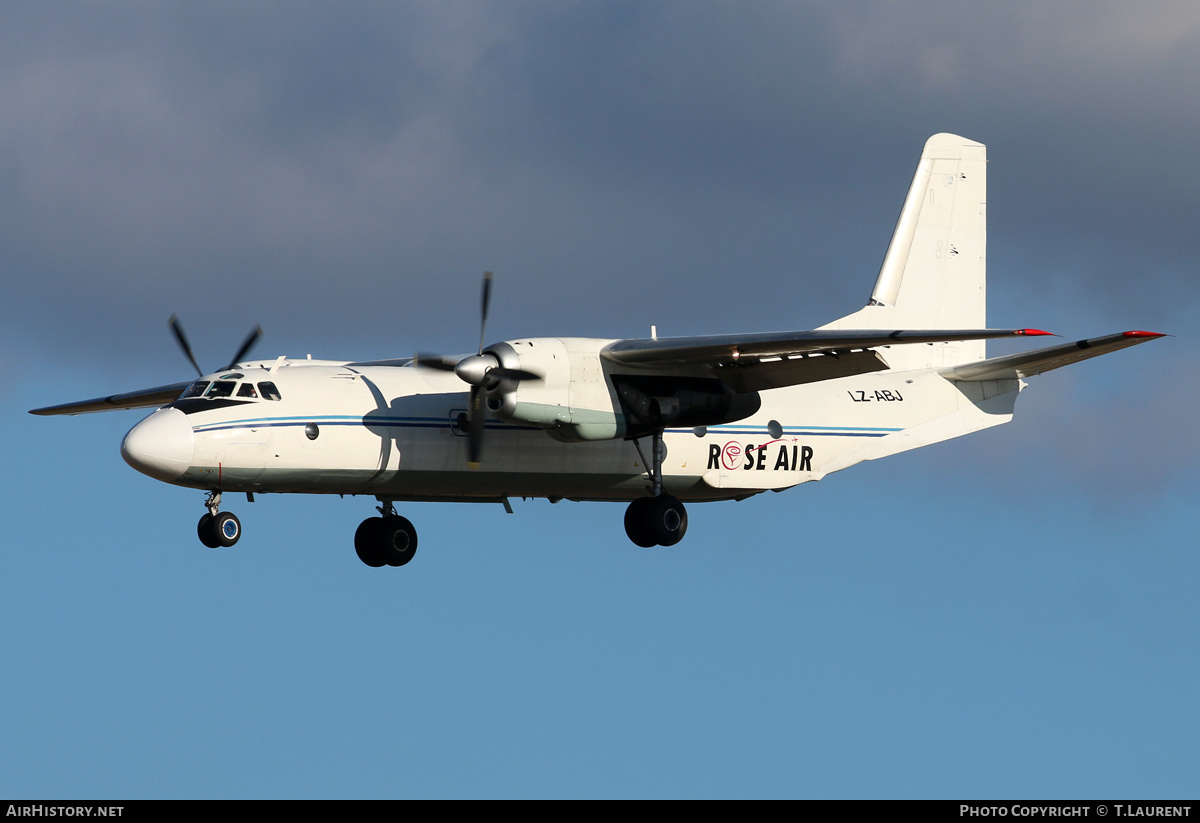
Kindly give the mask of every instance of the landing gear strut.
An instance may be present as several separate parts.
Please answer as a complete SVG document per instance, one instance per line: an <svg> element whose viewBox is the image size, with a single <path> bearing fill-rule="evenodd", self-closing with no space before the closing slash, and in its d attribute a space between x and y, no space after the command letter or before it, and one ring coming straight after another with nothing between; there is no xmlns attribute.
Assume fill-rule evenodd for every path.
<svg viewBox="0 0 1200 823"><path fill-rule="evenodd" d="M238 542L241 535L241 529L240 522L236 516L230 512L218 512L221 498L221 492L213 489L206 500L207 513L200 518L197 527L197 533L200 540L204 545L210 548L231 547Z"/></svg>
<svg viewBox="0 0 1200 823"><path fill-rule="evenodd" d="M662 475L662 462L665 456L665 450L662 443L662 431L655 431L652 436L652 461L648 464L643 454L643 461L650 475L652 497L637 498L628 506L624 519L626 533L634 544L644 548L649 548L657 545L672 546L678 543L686 533L688 522L686 509L680 500L663 492ZM635 445L641 455L640 446L635 439Z"/></svg>
<svg viewBox="0 0 1200 823"><path fill-rule="evenodd" d="M355 549L361 561L371 567L393 566L398 567L407 564L414 557L417 546L417 534L411 522L396 513L391 501L383 501L383 505L377 507L382 516L368 518L359 525L354 538Z"/></svg>

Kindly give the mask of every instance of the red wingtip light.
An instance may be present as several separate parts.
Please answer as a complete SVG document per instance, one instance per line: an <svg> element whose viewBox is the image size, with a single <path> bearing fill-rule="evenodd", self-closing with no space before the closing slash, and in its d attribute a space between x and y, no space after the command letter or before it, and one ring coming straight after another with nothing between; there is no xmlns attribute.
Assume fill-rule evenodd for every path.
<svg viewBox="0 0 1200 823"><path fill-rule="evenodd" d="M1161 337L1166 335L1162 333L1158 333L1140 330L1125 331L1122 336L1127 337L1137 337L1154 338Z"/></svg>
<svg viewBox="0 0 1200 823"><path fill-rule="evenodd" d="M1015 332L1019 335L1028 336L1058 336L1053 333L1037 329L1022 329Z"/></svg>

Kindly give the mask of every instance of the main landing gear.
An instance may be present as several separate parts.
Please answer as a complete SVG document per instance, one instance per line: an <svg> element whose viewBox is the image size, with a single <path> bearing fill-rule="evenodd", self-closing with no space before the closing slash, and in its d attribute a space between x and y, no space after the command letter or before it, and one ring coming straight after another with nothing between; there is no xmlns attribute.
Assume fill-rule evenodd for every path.
<svg viewBox="0 0 1200 823"><path fill-rule="evenodd" d="M678 543L686 533L688 521L686 510L681 502L672 496L663 494L657 497L638 498L631 503L627 509L624 520L625 529L631 541L640 547L647 548L659 545L664 546L672 546Z"/></svg>
<svg viewBox="0 0 1200 823"><path fill-rule="evenodd" d="M219 512L221 493L215 490L210 492L206 501L207 513L200 518L197 527L198 537L203 544L210 548L232 547L239 539L241 535L241 529L240 522L236 516L229 512Z"/></svg>
<svg viewBox="0 0 1200 823"><path fill-rule="evenodd" d="M409 520L397 514L390 500L377 508L382 516L368 518L362 522L356 531L354 539L355 549L361 561L370 567L402 566L411 561L417 548L417 533Z"/></svg>
<svg viewBox="0 0 1200 823"><path fill-rule="evenodd" d="M649 548L657 545L672 546L678 543L686 533L688 522L686 510L682 502L670 495L664 494L662 482L662 464L665 454L661 430L652 434L652 463L647 466L652 483L652 497L637 498L628 506L624 519L625 531L634 544L644 548ZM635 445L641 456L641 449L635 439ZM647 462L642 454L644 465Z"/></svg>

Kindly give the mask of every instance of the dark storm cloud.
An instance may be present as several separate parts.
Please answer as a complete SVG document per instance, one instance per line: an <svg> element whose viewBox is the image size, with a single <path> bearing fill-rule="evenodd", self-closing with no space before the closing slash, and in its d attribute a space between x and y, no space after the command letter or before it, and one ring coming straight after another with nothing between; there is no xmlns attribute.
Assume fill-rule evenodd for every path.
<svg viewBox="0 0 1200 823"><path fill-rule="evenodd" d="M74 331L128 355L142 350L175 309L228 348L252 321L266 323L270 349L335 345L344 356L394 355L421 346L470 346L479 270L501 272L493 333L641 334L652 321L678 334L818 324L861 304L868 292L922 142L934 130L955 130L990 144L991 253L994 295L1088 279L1082 302L1103 315L1137 304L1149 323L1196 294L1191 265L1200 250L1189 225L1200 183L1190 152L1196 141L1197 13L1188 5L1019 4L997 8L945 4L649 3L441 3L260 6L206 4L101 4L62 11L39 4L5 6L0 63L0 257L9 291L4 318L10 334L54 344ZM111 341L114 326L132 339Z"/></svg>

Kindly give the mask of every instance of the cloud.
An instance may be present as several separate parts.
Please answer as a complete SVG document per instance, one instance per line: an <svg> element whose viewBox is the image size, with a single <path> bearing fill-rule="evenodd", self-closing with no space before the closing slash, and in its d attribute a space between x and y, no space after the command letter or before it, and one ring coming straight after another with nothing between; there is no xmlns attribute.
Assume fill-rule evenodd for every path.
<svg viewBox="0 0 1200 823"><path fill-rule="evenodd" d="M1087 281L1088 312L1113 314L1140 300L1153 315L1196 293L1192 264L1200 250L1189 223L1200 185L1190 152L1200 136L1194 102L1196 14L1183 4L1166 4L1138 17L1118 4L984 7L949 4L412 3L395 6L303 4L284 16L259 7L119 4L83 8L69 18L36 4L9 6L0 41L0 264L9 286L3 317L8 333L56 346L106 338L115 326L141 342L105 341L130 356L173 310L211 325L217 339L238 338L253 321L266 324L270 341L362 346L373 340L378 356L466 339L480 270L499 271L496 333L642 334L651 322L683 334L815 325L860 305L869 289L923 140L935 130L957 130L990 144L993 268L1013 290ZM318 330L306 319L316 301L327 318Z"/></svg>

